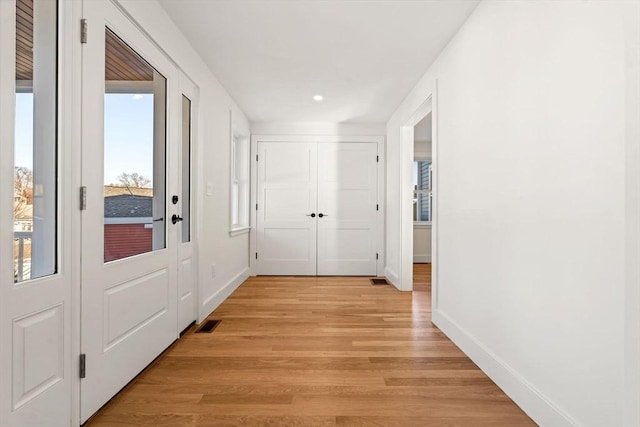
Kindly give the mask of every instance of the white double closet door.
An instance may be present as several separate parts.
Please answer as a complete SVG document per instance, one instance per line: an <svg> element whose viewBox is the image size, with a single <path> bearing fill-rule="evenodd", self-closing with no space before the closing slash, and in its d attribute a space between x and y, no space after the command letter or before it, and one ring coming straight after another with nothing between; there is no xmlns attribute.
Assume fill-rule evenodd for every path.
<svg viewBox="0 0 640 427"><path fill-rule="evenodd" d="M377 186L377 144L362 142L325 143L321 142L258 142L256 215L257 237L254 270L257 275L346 275L369 276L376 275L378 198Z"/></svg>

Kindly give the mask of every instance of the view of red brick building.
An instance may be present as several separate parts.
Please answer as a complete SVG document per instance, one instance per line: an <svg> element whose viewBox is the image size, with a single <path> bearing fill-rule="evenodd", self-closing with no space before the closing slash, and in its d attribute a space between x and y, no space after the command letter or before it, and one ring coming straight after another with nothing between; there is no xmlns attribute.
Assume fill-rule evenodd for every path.
<svg viewBox="0 0 640 427"><path fill-rule="evenodd" d="M152 237L153 217L152 213L153 189L141 188L105 186L104 211L104 261L108 262L152 251Z"/></svg>
<svg viewBox="0 0 640 427"><path fill-rule="evenodd" d="M107 262L139 254L148 252L152 250L152 228L145 228L145 224L105 224L104 233L104 260Z"/></svg>

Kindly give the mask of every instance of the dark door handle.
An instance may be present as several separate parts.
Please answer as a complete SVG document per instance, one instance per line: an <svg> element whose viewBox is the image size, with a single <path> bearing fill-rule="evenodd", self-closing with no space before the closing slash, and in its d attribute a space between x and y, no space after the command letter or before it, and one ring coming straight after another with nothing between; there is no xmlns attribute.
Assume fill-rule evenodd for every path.
<svg viewBox="0 0 640 427"><path fill-rule="evenodd" d="M317 215L321 218L325 216L329 216L328 215L321 213L320 213Z"/></svg>
<svg viewBox="0 0 640 427"><path fill-rule="evenodd" d="M305 216L311 216L309 217L315 218L316 216L316 214L314 213L310 213L312 214L308 214Z"/></svg>
<svg viewBox="0 0 640 427"><path fill-rule="evenodd" d="M160 217L162 218L159 218L153 219L153 222L157 222L164 221L164 218Z"/></svg>
<svg viewBox="0 0 640 427"><path fill-rule="evenodd" d="M173 225L180 221L183 221L183 218L175 214L173 214L171 220Z"/></svg>

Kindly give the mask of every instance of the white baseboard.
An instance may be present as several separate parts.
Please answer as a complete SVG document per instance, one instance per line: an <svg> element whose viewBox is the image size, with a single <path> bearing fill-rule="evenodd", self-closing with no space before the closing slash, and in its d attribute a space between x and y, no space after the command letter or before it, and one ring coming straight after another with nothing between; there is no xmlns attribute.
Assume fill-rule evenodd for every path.
<svg viewBox="0 0 640 427"><path fill-rule="evenodd" d="M414 255L413 258L413 262L416 263L431 263L431 255Z"/></svg>
<svg viewBox="0 0 640 427"><path fill-rule="evenodd" d="M202 304L202 308L201 313L204 313L198 321L200 323L223 302L250 276L250 272L249 268L245 268L245 269L225 284L222 288L212 295L207 298Z"/></svg>
<svg viewBox="0 0 640 427"><path fill-rule="evenodd" d="M528 415L540 426L569 427L581 427L579 423L555 405L523 377L460 326L441 310L433 310L432 321L440 329L510 397Z"/></svg>
<svg viewBox="0 0 640 427"><path fill-rule="evenodd" d="M391 270L388 267L384 269L384 274L388 281L392 284L398 289L400 289L400 281L398 275Z"/></svg>

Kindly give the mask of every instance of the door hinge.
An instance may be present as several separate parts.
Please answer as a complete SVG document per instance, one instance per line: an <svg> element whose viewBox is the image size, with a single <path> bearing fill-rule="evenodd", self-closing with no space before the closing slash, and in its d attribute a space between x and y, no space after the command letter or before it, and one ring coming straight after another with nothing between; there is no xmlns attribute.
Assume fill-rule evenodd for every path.
<svg viewBox="0 0 640 427"><path fill-rule="evenodd" d="M256 162L258 162L259 156L260 155L256 154Z"/></svg>
<svg viewBox="0 0 640 427"><path fill-rule="evenodd" d="M81 186L80 189L80 210L86 210L87 206L87 187L85 186Z"/></svg>
<svg viewBox="0 0 640 427"><path fill-rule="evenodd" d="M255 257L256 261L258 258L258 254L256 251Z"/></svg>
<svg viewBox="0 0 640 427"><path fill-rule="evenodd" d="M258 209L258 205L256 202L256 212Z"/></svg>
<svg viewBox="0 0 640 427"><path fill-rule="evenodd" d="M377 252L376 254L376 260L380 259L379 258L379 254Z"/></svg>
<svg viewBox="0 0 640 427"><path fill-rule="evenodd" d="M82 18L81 21L81 43L86 45L87 41L88 23L86 18Z"/></svg>
<svg viewBox="0 0 640 427"><path fill-rule="evenodd" d="M83 380L86 376L86 354L80 354L79 361L79 377Z"/></svg>
<svg viewBox="0 0 640 427"><path fill-rule="evenodd" d="M377 204L376 207L376 211L379 211L379 204Z"/></svg>
<svg viewBox="0 0 640 427"><path fill-rule="evenodd" d="M379 162L379 156L376 156L376 162Z"/></svg>

